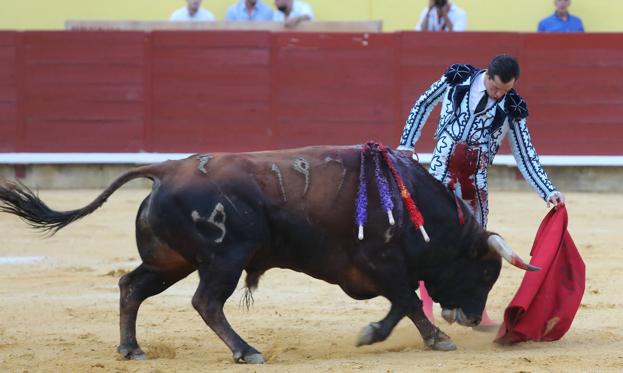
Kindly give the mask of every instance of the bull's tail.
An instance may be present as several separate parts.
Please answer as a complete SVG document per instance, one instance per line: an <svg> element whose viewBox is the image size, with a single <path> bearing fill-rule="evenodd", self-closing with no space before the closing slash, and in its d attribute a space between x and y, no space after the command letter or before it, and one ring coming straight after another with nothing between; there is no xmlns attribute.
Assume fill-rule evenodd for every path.
<svg viewBox="0 0 623 373"><path fill-rule="evenodd" d="M36 193L20 182L16 181L8 182L0 184L0 212L6 212L16 215L34 228L52 235L62 228L79 219L94 212L99 207L119 188L126 183L134 179L144 177L152 179L156 177L153 173L153 166L142 166L129 171L119 177L94 200L86 206L79 209L68 211L56 211L50 208L38 197Z"/></svg>

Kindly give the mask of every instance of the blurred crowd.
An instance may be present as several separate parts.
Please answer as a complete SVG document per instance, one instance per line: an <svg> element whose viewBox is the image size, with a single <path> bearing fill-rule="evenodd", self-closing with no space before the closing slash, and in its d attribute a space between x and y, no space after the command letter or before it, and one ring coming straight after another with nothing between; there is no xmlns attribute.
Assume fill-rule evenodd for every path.
<svg viewBox="0 0 623 373"><path fill-rule="evenodd" d="M299 0L274 0L274 8L261 0L239 0L228 8L224 20L229 21L268 21L283 22L286 27L294 27L302 21L309 21L314 19L312 7L306 2ZM214 21L215 17L211 12L201 6L202 0L186 0L187 5L173 12L170 17L170 21Z"/></svg>
<svg viewBox="0 0 623 373"><path fill-rule="evenodd" d="M287 27L294 27L304 21L310 21L315 18L310 4L301 0L275 0L272 6L261 0L239 0L229 7L224 18L227 21L269 21L282 22ZM462 31L468 31L468 16L466 12L455 4L448 0L429 0L428 6L421 11L419 19L415 27L417 31L439 32ZM553 13L544 17L535 28L538 32L584 32L584 27L582 21L579 17L570 14L569 9L572 0L553 0L554 9ZM186 0L187 5L171 13L170 21L215 21L215 16L210 11L202 6L202 0Z"/></svg>
<svg viewBox="0 0 623 373"><path fill-rule="evenodd" d="M467 31L467 13L462 9L448 0L429 0L429 5L421 12L419 20L416 26L417 31ZM584 32L583 24L580 18L569 13L569 8L571 4L571 0L553 0L554 12L541 20L536 28L537 32Z"/></svg>

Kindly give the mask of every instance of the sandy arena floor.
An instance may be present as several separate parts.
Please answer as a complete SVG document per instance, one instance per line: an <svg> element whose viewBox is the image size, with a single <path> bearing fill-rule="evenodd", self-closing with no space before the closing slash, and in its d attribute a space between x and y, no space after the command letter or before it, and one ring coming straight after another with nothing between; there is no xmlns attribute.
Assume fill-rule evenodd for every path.
<svg viewBox="0 0 623 373"><path fill-rule="evenodd" d="M623 195L569 194L568 201L571 233L586 262L587 272L586 293L572 329L561 341L550 343L526 343L504 348L491 342L495 335L447 324L438 316L442 329L452 337L460 349L446 353L427 350L411 321L403 320L386 342L357 349L354 344L359 331L370 322L380 320L388 310L388 303L383 299L356 301L349 298L339 288L291 271L271 270L263 277L255 297L255 306L248 312L238 305L243 291L237 290L226 305L226 313L235 329L267 358L268 364L261 366L235 365L227 348L203 322L190 303L198 281L195 273L163 293L146 301L139 314L137 335L150 360L141 362L120 360L115 350L118 343L118 277L139 264L134 242L133 219L146 190L120 190L98 211L48 239L43 239L12 215L0 214L0 372L347 372L480 371L501 372L584 372L623 371L623 210ZM490 229L501 233L526 260L535 232L547 209L534 193L498 193L492 195ZM490 296L489 311L498 321L521 281L523 273L505 263L500 277ZM84 206L100 191L43 191L39 194L54 209L71 209ZM33 262L7 263L7 257L35 257Z"/></svg>

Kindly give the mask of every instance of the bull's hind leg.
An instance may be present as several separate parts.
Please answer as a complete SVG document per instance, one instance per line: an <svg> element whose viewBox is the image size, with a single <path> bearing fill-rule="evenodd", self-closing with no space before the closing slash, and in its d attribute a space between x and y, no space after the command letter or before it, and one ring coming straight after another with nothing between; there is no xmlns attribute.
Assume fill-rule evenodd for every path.
<svg viewBox="0 0 623 373"><path fill-rule="evenodd" d="M136 337L136 321L138 310L142 302L149 297L160 293L192 272L194 268L190 266L185 266L175 269L171 269L164 271L156 269L145 264L141 264L140 266L122 277L119 282L120 292L120 344L117 350L124 358L136 360L145 360L145 355L139 346Z"/></svg>
<svg viewBox="0 0 623 373"><path fill-rule="evenodd" d="M243 267L246 260L242 257L232 258L215 257L209 264L199 268L200 284L192 300L192 304L209 327L219 336L232 352L234 361L240 363L261 364L265 362L263 356L240 337L233 329L227 320L223 310L224 303L232 294L242 273ZM232 249L234 253L239 247Z"/></svg>

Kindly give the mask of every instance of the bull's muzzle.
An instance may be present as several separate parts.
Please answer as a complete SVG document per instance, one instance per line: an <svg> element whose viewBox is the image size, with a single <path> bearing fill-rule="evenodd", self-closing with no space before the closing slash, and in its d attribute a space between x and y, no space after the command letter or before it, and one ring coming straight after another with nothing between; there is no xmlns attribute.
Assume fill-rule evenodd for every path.
<svg viewBox="0 0 623 373"><path fill-rule="evenodd" d="M531 271L536 271L541 269L533 265L527 263L513 251L511 247L498 235L493 234L488 238L487 242L490 250L497 252L499 255L512 265L524 270Z"/></svg>
<svg viewBox="0 0 623 373"><path fill-rule="evenodd" d="M465 314L461 308L456 308L454 309L443 309L441 314L444 319L450 324L454 323L455 321L460 325L464 326L469 327L477 326L481 321L480 317L473 318L469 317Z"/></svg>

